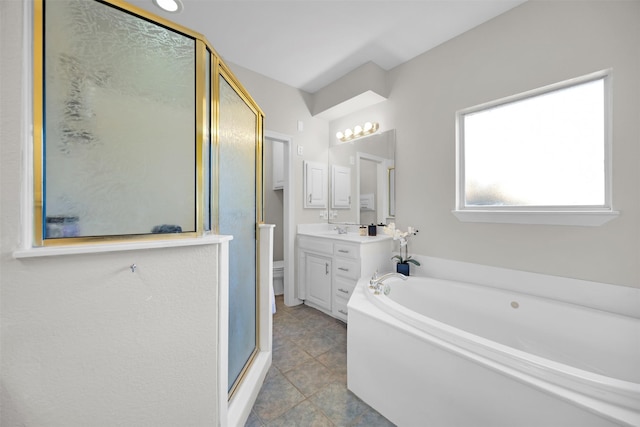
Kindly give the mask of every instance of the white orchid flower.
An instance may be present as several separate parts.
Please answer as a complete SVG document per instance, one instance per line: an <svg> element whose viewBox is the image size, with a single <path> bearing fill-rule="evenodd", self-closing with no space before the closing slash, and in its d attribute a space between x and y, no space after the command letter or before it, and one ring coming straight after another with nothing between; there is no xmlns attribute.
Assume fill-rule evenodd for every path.
<svg viewBox="0 0 640 427"><path fill-rule="evenodd" d="M387 235L391 236L395 238L395 223L391 223L389 224L383 228L383 232Z"/></svg>
<svg viewBox="0 0 640 427"><path fill-rule="evenodd" d="M416 260L412 259L412 257L408 255L408 240L411 235L414 235L419 231L413 227L408 227L406 232L401 231L395 227L395 223L390 223L385 229L385 234L392 236L394 240L398 240L400 244L400 255L396 255L391 258L393 259L397 259L399 263L412 263L418 266L421 264ZM402 248L404 248L404 257L402 254Z"/></svg>

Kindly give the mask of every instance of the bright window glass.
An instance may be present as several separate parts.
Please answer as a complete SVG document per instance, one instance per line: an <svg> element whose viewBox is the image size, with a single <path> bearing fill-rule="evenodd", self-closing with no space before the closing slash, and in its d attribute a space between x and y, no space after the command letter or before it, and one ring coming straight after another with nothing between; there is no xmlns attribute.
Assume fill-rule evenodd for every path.
<svg viewBox="0 0 640 427"><path fill-rule="evenodd" d="M459 183L461 183L459 207L497 209L501 207L608 207L607 182L607 142L606 138L607 108L606 97L608 76L602 73L596 77L563 83L461 112L458 117L461 150Z"/></svg>

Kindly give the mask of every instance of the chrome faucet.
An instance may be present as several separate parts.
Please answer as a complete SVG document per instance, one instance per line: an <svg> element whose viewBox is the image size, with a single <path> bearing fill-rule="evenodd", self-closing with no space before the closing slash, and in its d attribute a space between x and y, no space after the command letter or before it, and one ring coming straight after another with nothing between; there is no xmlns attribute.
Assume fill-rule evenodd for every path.
<svg viewBox="0 0 640 427"><path fill-rule="evenodd" d="M379 295L381 290L382 290L386 296L390 291L388 284L383 287L383 283L386 279L394 277L399 278L406 281L408 277L400 273L393 272L387 273L381 276L378 276L377 270L370 279L369 284L369 288L374 290L374 294Z"/></svg>
<svg viewBox="0 0 640 427"><path fill-rule="evenodd" d="M346 226L343 227L337 226L333 229L338 231L338 234L347 234L348 232L348 227Z"/></svg>

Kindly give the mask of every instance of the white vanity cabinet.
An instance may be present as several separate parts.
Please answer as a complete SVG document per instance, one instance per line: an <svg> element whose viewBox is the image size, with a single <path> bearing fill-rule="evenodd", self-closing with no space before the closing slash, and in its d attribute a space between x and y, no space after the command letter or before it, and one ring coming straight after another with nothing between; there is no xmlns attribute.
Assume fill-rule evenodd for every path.
<svg viewBox="0 0 640 427"><path fill-rule="evenodd" d="M358 280L363 272L361 266L367 264L360 261L361 245L341 243L334 243L334 288L332 311L333 316L342 320L347 321L347 304Z"/></svg>
<svg viewBox="0 0 640 427"><path fill-rule="evenodd" d="M343 237L339 235L319 236L308 234L298 234L298 284L299 298L305 300L305 304L309 305L346 322L348 314L347 304L360 277L371 277L376 270L382 273L391 271L392 266L391 259L393 244L393 240L385 237Z"/></svg>

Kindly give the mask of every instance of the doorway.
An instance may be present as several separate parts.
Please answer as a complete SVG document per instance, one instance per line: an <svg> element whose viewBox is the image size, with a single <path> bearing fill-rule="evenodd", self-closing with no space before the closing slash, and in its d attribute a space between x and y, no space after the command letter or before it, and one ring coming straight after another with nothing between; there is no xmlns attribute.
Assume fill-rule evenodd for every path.
<svg viewBox="0 0 640 427"><path fill-rule="evenodd" d="M294 249L295 235L293 191L293 170L292 166L293 156L293 137L265 129L264 136L265 145L264 149L265 153L263 166L265 186L265 223L276 223L274 234L274 261L278 261L282 257L284 267L283 276L283 285L284 301L287 306L299 305L302 301L297 298L295 287L294 272ZM274 190L274 165L282 165L282 188ZM282 144L282 160L274 159L274 144ZM269 203L276 204L281 202L281 206L270 209ZM281 245L281 252L278 246Z"/></svg>

